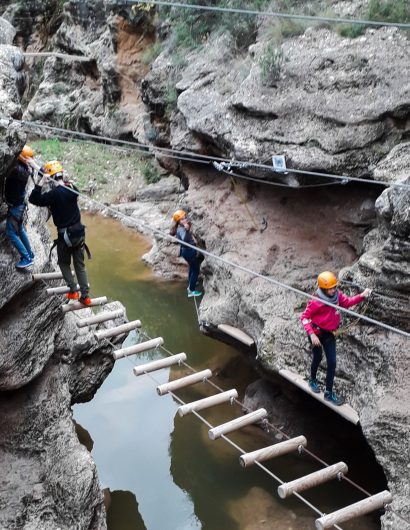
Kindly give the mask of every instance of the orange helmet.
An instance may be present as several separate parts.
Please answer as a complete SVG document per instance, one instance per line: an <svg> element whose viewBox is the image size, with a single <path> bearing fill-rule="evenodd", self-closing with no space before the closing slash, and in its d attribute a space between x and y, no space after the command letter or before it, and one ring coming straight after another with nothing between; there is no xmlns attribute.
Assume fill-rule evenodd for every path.
<svg viewBox="0 0 410 530"><path fill-rule="evenodd" d="M319 288L322 289L330 289L337 286L338 285L338 281L336 277L332 272L326 271L321 273L320 273L317 279L317 283Z"/></svg>
<svg viewBox="0 0 410 530"><path fill-rule="evenodd" d="M22 150L18 157L18 160L25 162L25 159L28 158L33 158L35 154L34 150L29 146L27 145L25 145Z"/></svg>
<svg viewBox="0 0 410 530"><path fill-rule="evenodd" d="M177 210L173 215L173 221L178 222L182 219L186 217L186 212L182 210Z"/></svg>
<svg viewBox="0 0 410 530"><path fill-rule="evenodd" d="M64 171L63 167L59 161L54 160L46 163L44 165L42 169L44 173L45 174L51 177L56 178L62 178L63 176Z"/></svg>

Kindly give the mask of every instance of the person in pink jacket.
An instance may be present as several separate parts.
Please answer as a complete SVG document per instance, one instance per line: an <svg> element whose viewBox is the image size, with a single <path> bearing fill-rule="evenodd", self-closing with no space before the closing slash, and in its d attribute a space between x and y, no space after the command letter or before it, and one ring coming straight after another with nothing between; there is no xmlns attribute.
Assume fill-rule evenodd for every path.
<svg viewBox="0 0 410 530"><path fill-rule="evenodd" d="M323 356L322 349L325 353L327 362L326 386L323 398L335 405L340 406L343 402L333 391L333 384L336 367L336 344L334 332L340 326L340 313L334 308L320 301L329 302L344 308L349 308L361 302L371 294L371 289L366 289L360 294L352 297L348 297L338 290L338 280L332 272L326 271L319 274L317 281L318 287L315 295L321 300L310 299L305 310L301 315L300 319L312 345L313 356L309 384L310 389L315 393L320 393L320 388L316 376Z"/></svg>

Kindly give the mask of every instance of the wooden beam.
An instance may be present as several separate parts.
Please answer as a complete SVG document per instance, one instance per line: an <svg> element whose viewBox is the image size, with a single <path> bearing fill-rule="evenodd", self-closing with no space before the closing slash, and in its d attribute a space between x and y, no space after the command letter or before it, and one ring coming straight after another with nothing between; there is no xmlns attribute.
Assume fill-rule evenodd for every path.
<svg viewBox="0 0 410 530"><path fill-rule="evenodd" d="M392 503L392 494L386 490L384 491L353 504L334 512L321 517L315 521L316 529L319 530L324 530L332 527L333 526L382 508L387 504Z"/></svg>
<svg viewBox="0 0 410 530"><path fill-rule="evenodd" d="M289 370L285 369L282 369L278 371L280 375L289 381L309 394L310 396L319 401L324 405L331 409L332 411L341 416L352 423L356 425L358 424L360 420L359 416L355 410L348 404L344 404L340 406L336 406L329 402L325 400L323 392L319 393L315 393L311 391L307 381L304 378L304 377Z"/></svg>
<svg viewBox="0 0 410 530"><path fill-rule="evenodd" d="M61 272L55 271L57 272L43 273L33 273L32 276L33 281L44 280L63 279L63 276Z"/></svg>
<svg viewBox="0 0 410 530"><path fill-rule="evenodd" d="M205 398L183 405L178 408L178 412L181 417L190 413L194 411L202 410L210 407L228 402L230 402L238 397L238 393L236 389L234 389L224 392Z"/></svg>
<svg viewBox="0 0 410 530"><path fill-rule="evenodd" d="M47 288L46 291L47 295L51 296L52 295L66 294L66 293L70 292L70 288L66 286L60 286L62 287ZM78 292L80 288L78 284L75 291Z"/></svg>
<svg viewBox="0 0 410 530"><path fill-rule="evenodd" d="M242 428L246 426L250 425L262 420L267 417L267 411L262 408L255 411L245 415L236 419L220 425L209 430L208 433L210 439L214 440L224 435Z"/></svg>
<svg viewBox="0 0 410 530"><path fill-rule="evenodd" d="M117 350L113 352L114 359L117 360L121 358L139 353L150 350L162 345L164 341L162 337L157 338L153 339L132 346Z"/></svg>
<svg viewBox="0 0 410 530"><path fill-rule="evenodd" d="M284 499L295 493L301 492L326 482L335 478L342 474L346 474L348 471L348 467L344 462L340 462L299 478L287 483L282 484L278 488L278 495L283 499Z"/></svg>
<svg viewBox="0 0 410 530"><path fill-rule="evenodd" d="M305 447L307 444L307 439L303 436L300 436L254 451L250 453L245 453L239 457L240 463L242 467L247 467L254 464L257 462L262 462L297 450L301 447Z"/></svg>
<svg viewBox="0 0 410 530"><path fill-rule="evenodd" d="M89 62L90 58L83 56L66 54L55 52L25 52L22 54L26 57L55 57L57 58L70 60L82 62Z"/></svg>
<svg viewBox="0 0 410 530"><path fill-rule="evenodd" d="M241 330L230 325L226 324L220 324L216 327L221 331L225 333L233 338L249 347L253 345L255 341L251 337Z"/></svg>
<svg viewBox="0 0 410 530"><path fill-rule="evenodd" d="M171 366L186 361L187 357L185 353L181 353L162 359L139 365L133 368L134 375L137 376Z"/></svg>
<svg viewBox="0 0 410 530"><path fill-rule="evenodd" d="M118 309L113 311L106 311L94 316L82 319L77 321L77 326L80 328L104 322L118 318L124 315L124 309Z"/></svg>
<svg viewBox="0 0 410 530"><path fill-rule="evenodd" d="M141 327L141 320L135 320L119 326L108 329L94 332L94 336L96 340L100 340L111 337L116 336L127 333L133 330Z"/></svg>
<svg viewBox="0 0 410 530"><path fill-rule="evenodd" d="M91 300L91 304L87 305L85 305L79 302L77 302L65 304L61 306L63 314L64 313L66 313L79 310L102 305L106 304L108 301L107 297L102 297L98 298L95 298Z"/></svg>
<svg viewBox="0 0 410 530"><path fill-rule="evenodd" d="M180 378L168 383L160 385L156 388L158 394L161 396L174 391L178 389L198 383L204 381L212 376L211 370L207 369L202 371Z"/></svg>

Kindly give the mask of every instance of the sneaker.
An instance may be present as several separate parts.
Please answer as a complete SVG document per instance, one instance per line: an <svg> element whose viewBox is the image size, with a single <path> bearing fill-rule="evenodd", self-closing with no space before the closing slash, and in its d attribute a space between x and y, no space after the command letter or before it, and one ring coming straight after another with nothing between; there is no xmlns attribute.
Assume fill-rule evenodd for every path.
<svg viewBox="0 0 410 530"><path fill-rule="evenodd" d="M33 261L35 257L34 253L31 251L29 254L29 258Z"/></svg>
<svg viewBox="0 0 410 530"><path fill-rule="evenodd" d="M202 294L202 292L194 290L195 291L192 291L188 290L188 297L194 297L201 296Z"/></svg>
<svg viewBox="0 0 410 530"><path fill-rule="evenodd" d="M81 297L80 296L78 292L69 292L66 294L66 298L69 300L77 300Z"/></svg>
<svg viewBox="0 0 410 530"><path fill-rule="evenodd" d="M326 390L324 393L324 399L329 402L336 406L341 406L344 402L344 400L336 396L335 392L331 392Z"/></svg>
<svg viewBox="0 0 410 530"><path fill-rule="evenodd" d="M308 381L308 384L312 392L316 393L320 393L320 388L317 379L310 378Z"/></svg>
<svg viewBox="0 0 410 530"><path fill-rule="evenodd" d="M90 297L86 296L86 297L81 296L79 299L79 302L84 305L87 306L91 305L92 301Z"/></svg>
<svg viewBox="0 0 410 530"><path fill-rule="evenodd" d="M19 259L21 260L14 266L18 269L24 269L29 267L33 265L33 263L32 259L23 258Z"/></svg>

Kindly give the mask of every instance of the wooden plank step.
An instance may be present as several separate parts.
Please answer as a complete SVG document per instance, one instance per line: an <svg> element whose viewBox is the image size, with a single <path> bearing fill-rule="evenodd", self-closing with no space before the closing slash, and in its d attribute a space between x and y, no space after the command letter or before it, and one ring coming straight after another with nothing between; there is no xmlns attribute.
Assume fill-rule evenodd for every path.
<svg viewBox="0 0 410 530"><path fill-rule="evenodd" d="M333 527L333 526L382 508L387 504L392 503L392 494L386 490L384 491L348 506L339 510L323 516L319 518L315 521L316 530L324 530Z"/></svg>
<svg viewBox="0 0 410 530"><path fill-rule="evenodd" d="M77 326L80 328L86 327L91 325L100 323L122 317L124 314L124 309L118 309L111 311L104 311L97 315L79 320L77 320Z"/></svg>
<svg viewBox="0 0 410 530"><path fill-rule="evenodd" d="M98 331L94 333L94 337L98 340L103 340L103 339L127 333L133 330L141 327L141 320L135 320L119 326L104 330Z"/></svg>
<svg viewBox="0 0 410 530"><path fill-rule="evenodd" d="M181 353L162 359L139 365L133 368L133 372L135 376L139 376L147 373L169 367L186 361L187 357L185 353Z"/></svg>
<svg viewBox="0 0 410 530"><path fill-rule="evenodd" d="M53 272L45 273L33 273L32 276L33 281L44 280L64 279L63 278L63 276L61 272L57 271Z"/></svg>
<svg viewBox="0 0 410 530"><path fill-rule="evenodd" d="M298 449L307 445L307 439L303 436L300 436L281 442L272 445L252 452L243 454L239 458L241 467L247 467L256 463L254 462L261 462L298 450Z"/></svg>
<svg viewBox="0 0 410 530"><path fill-rule="evenodd" d="M66 294L66 293L70 292L70 288L66 286L60 286L62 287L47 288L46 291L47 295L51 296L52 295ZM78 292L80 288L79 285L77 285L76 290Z"/></svg>
<svg viewBox="0 0 410 530"><path fill-rule="evenodd" d="M171 382L160 385L156 388L158 394L161 396L178 389L198 383L204 381L212 376L211 370L207 369L202 371L177 379Z"/></svg>
<svg viewBox="0 0 410 530"><path fill-rule="evenodd" d="M121 358L139 353L153 349L154 349L162 345L164 341L162 337L157 337L159 338L152 339L135 345L117 350L113 352L114 359L117 360Z"/></svg>
<svg viewBox="0 0 410 530"><path fill-rule="evenodd" d="M181 417L190 413L194 411L202 410L210 407L228 402L232 402L238 397L238 393L236 389L231 389L231 390L224 392L205 398L183 405L178 408L178 412Z"/></svg>
<svg viewBox="0 0 410 530"><path fill-rule="evenodd" d="M241 330L230 325L226 324L218 324L218 329L223 332L242 343L249 347L253 345L255 341L251 337Z"/></svg>
<svg viewBox="0 0 410 530"><path fill-rule="evenodd" d="M77 302L65 304L61 306L63 314L64 313L66 313L79 310L102 305L106 304L108 301L107 297L101 297L97 298L91 299L91 304L89 305L85 305L79 302Z"/></svg>
<svg viewBox="0 0 410 530"><path fill-rule="evenodd" d="M343 462L339 462L339 463L331 465L305 476L299 478L287 483L284 483L278 487L278 494L283 500L294 493L298 493L319 485L338 477L342 474L346 474L348 471L348 466Z"/></svg>
<svg viewBox="0 0 410 530"><path fill-rule="evenodd" d="M66 54L55 52L25 52L22 54L26 57L41 57L39 58L48 57L54 57L62 59L78 61L83 62L88 62L91 60L87 57L78 55L74 55Z"/></svg>
<svg viewBox="0 0 410 530"><path fill-rule="evenodd" d="M266 418L268 412L262 408L255 411L245 415L238 418L215 427L209 430L208 433L210 439L214 440L224 435L235 431L249 425L253 424L262 420Z"/></svg>
<svg viewBox="0 0 410 530"><path fill-rule="evenodd" d="M358 414L349 404L344 404L340 406L336 406L325 400L323 392L317 393L312 392L307 382L302 375L293 372L287 369L282 369L278 371L280 375L289 381L309 394L310 396L319 401L333 411L352 423L356 425L359 423L360 419Z"/></svg>

